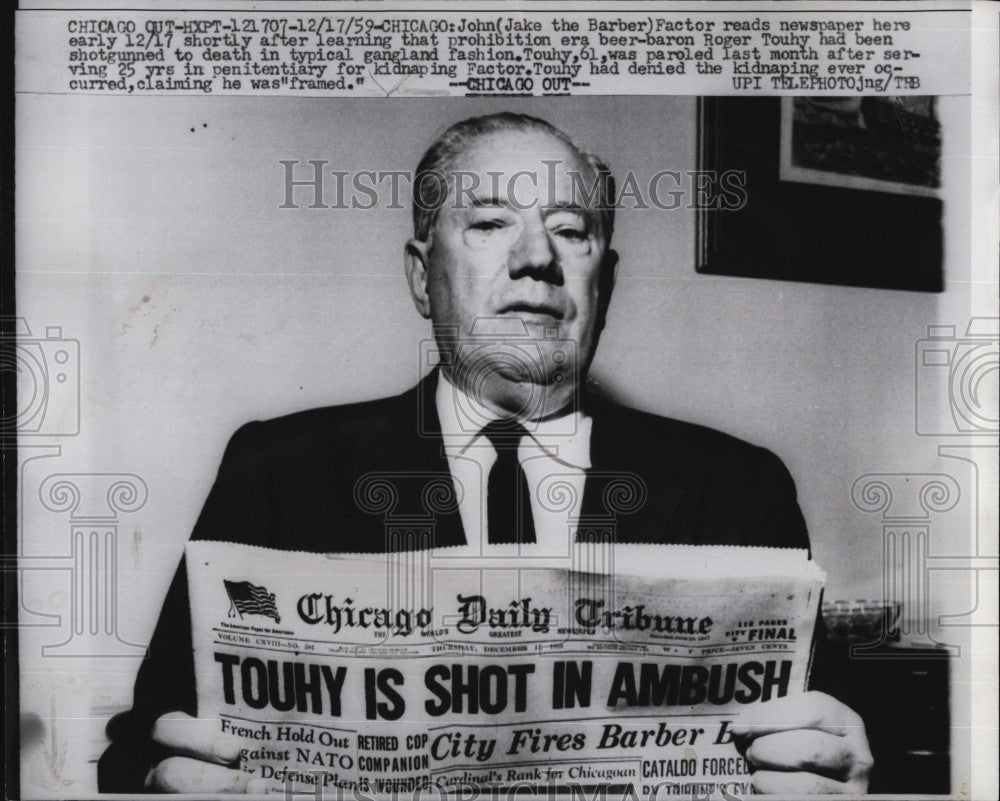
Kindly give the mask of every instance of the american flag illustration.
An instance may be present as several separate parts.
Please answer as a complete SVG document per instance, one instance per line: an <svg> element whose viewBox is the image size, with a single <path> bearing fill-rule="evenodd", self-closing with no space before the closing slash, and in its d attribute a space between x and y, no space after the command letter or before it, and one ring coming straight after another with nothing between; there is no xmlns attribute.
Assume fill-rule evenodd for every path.
<svg viewBox="0 0 1000 801"><path fill-rule="evenodd" d="M224 580L225 589L231 601L229 616L233 617L238 613L242 619L243 614L255 614L271 617L280 625L280 618L275 601L275 595L262 586L258 586L246 581L236 582Z"/></svg>

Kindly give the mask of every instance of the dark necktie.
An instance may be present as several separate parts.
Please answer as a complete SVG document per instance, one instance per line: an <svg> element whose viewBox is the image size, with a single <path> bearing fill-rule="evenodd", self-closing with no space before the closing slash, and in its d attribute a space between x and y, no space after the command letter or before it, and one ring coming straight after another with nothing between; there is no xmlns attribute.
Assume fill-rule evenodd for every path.
<svg viewBox="0 0 1000 801"><path fill-rule="evenodd" d="M488 542L492 544L523 543L532 543L536 542L528 485L525 474L518 460L518 446L527 432L518 422L509 420L497 420L482 429L482 435L486 436L497 451L497 458L489 473L487 501L487 522Z"/></svg>

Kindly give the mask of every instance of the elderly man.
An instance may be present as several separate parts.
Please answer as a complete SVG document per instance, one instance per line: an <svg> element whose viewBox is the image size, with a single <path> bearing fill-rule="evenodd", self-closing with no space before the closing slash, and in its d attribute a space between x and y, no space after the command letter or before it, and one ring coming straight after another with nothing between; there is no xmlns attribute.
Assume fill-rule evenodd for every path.
<svg viewBox="0 0 1000 801"><path fill-rule="evenodd" d="M583 391L613 286L617 255L611 248L613 181L602 162L581 152L565 134L541 120L512 113L464 120L445 131L425 154L414 180L414 237L405 245L405 273L417 312L433 322L441 364L413 390L394 398L306 412L241 428L231 441L192 537L309 551L381 552L387 548L382 519L365 512L356 491L364 476L389 472L399 476L399 510L420 507L422 487L404 477L450 476L456 490L453 502L439 509L430 546L565 552L568 523L599 509L608 477L627 475L644 484L648 501L620 517L616 534L619 542L757 545L808 548L808 540L792 482L780 460L768 452L715 431L619 407ZM173 583L136 684L134 710L108 726L113 743L100 762L99 777L102 791L210 792L246 789L246 775L235 769L242 743L219 733L215 722L197 719L185 569L181 566ZM850 709L819 689L827 687L819 658L810 692L768 703L736 728L758 791L791 794L865 791L871 759L861 721ZM536 489L555 474L576 488L570 508L553 509Z"/></svg>

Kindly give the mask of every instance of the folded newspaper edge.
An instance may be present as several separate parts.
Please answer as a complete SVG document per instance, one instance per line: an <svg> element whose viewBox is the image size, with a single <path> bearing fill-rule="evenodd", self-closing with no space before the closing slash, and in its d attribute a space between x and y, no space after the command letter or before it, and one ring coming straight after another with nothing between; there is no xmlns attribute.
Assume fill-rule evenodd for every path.
<svg viewBox="0 0 1000 801"><path fill-rule="evenodd" d="M236 546L244 550L292 554L322 555L329 562L347 562L359 560L367 564L375 557L384 560L395 557L406 558L406 554L431 554L464 566L498 569L561 567L572 565L574 569L598 572L614 572L646 578L688 578L698 576L716 578L782 576L809 578L825 583L826 574L805 549L769 546L692 545L688 544L622 543L573 544L563 555L513 555L511 546L497 546L485 544L480 547L451 546L409 550L405 549L383 552L320 552L272 548L229 541L213 540L214 544ZM606 551L611 558L603 562L595 562L593 556L596 551ZM186 551L199 546L200 540L186 543ZM489 559L488 563L478 562L483 558ZM649 559L654 552L658 559Z"/></svg>

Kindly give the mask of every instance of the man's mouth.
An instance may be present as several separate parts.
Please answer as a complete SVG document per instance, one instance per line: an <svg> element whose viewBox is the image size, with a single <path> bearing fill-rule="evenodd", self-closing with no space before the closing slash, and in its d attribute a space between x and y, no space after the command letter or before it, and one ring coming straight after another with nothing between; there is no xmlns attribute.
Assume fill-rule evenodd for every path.
<svg viewBox="0 0 1000 801"><path fill-rule="evenodd" d="M529 320L534 319L550 321L562 320L564 316L563 310L556 306L543 303L515 302L506 305L500 309L500 315L513 314Z"/></svg>

